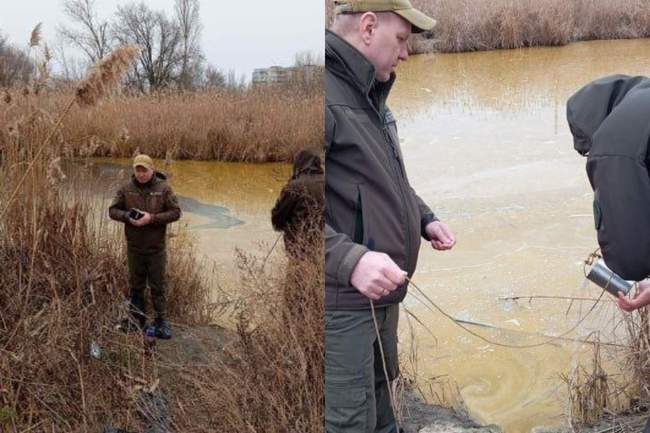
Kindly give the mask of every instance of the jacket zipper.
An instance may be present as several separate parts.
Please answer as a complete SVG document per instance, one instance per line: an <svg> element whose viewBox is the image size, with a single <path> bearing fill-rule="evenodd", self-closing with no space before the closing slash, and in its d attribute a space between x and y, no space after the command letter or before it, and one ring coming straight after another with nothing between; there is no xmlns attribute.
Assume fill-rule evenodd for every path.
<svg viewBox="0 0 650 433"><path fill-rule="evenodd" d="M369 96L367 97L367 101L380 120L382 127L382 131L385 142L391 149L394 158L389 157L391 167L396 176L398 177L397 182L400 194L400 199L407 218L406 224L406 268L410 270L411 256L411 244L410 213L405 200L405 194L402 183L404 179L403 173L398 157L397 151L386 128L385 121L378 110L373 104ZM395 162L397 162L399 171L395 168Z"/></svg>

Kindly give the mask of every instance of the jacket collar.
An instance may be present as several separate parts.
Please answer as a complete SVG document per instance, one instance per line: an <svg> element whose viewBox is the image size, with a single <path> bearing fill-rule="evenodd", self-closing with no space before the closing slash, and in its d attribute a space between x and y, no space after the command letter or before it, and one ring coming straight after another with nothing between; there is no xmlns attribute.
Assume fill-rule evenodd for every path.
<svg viewBox="0 0 650 433"><path fill-rule="evenodd" d="M326 67L333 73L348 81L357 87L365 96L369 97L379 111L382 110L396 77L392 72L390 79L386 82L380 82L375 80L375 67L362 53L342 38L330 30L326 30L325 42L326 48Z"/></svg>

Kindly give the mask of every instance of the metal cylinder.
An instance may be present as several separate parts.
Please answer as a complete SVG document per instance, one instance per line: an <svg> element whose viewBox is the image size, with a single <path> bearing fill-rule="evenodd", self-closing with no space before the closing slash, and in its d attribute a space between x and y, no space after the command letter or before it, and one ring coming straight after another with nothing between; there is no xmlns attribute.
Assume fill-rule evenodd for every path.
<svg viewBox="0 0 650 433"><path fill-rule="evenodd" d="M592 266L587 275L588 279L613 295L617 297L619 291L627 295L633 286L633 283L623 279L607 267L603 259L599 258Z"/></svg>

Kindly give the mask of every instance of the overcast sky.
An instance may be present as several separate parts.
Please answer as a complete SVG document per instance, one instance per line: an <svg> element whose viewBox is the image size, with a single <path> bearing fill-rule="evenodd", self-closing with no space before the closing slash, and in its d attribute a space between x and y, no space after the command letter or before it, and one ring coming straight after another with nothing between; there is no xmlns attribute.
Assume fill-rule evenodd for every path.
<svg viewBox="0 0 650 433"><path fill-rule="evenodd" d="M249 81L254 68L275 65L291 65L297 52L310 51L322 57L324 49L324 24L325 0L248 0L242 1L208 0L201 2L201 20L203 25L202 48L208 62L225 71L234 69L238 75L244 74ZM39 22L43 22L43 34L46 41L53 46L57 40L56 28L58 24L68 24L67 18L62 14L62 0L7 0L0 16L0 32L8 37L12 43L23 47L27 45L33 27ZM96 0L99 18L111 18L118 6L129 3L134 0ZM173 12L174 0L143 0L153 9L164 9L170 17Z"/></svg>

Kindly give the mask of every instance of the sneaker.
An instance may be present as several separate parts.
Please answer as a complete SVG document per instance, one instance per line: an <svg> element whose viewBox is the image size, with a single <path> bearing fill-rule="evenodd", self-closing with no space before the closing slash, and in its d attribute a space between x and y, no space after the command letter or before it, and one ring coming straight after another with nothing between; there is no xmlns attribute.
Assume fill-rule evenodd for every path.
<svg viewBox="0 0 650 433"><path fill-rule="evenodd" d="M155 334L157 338L166 340L172 338L172 331L169 325L165 320L161 319L155 319L154 325L156 330Z"/></svg>

